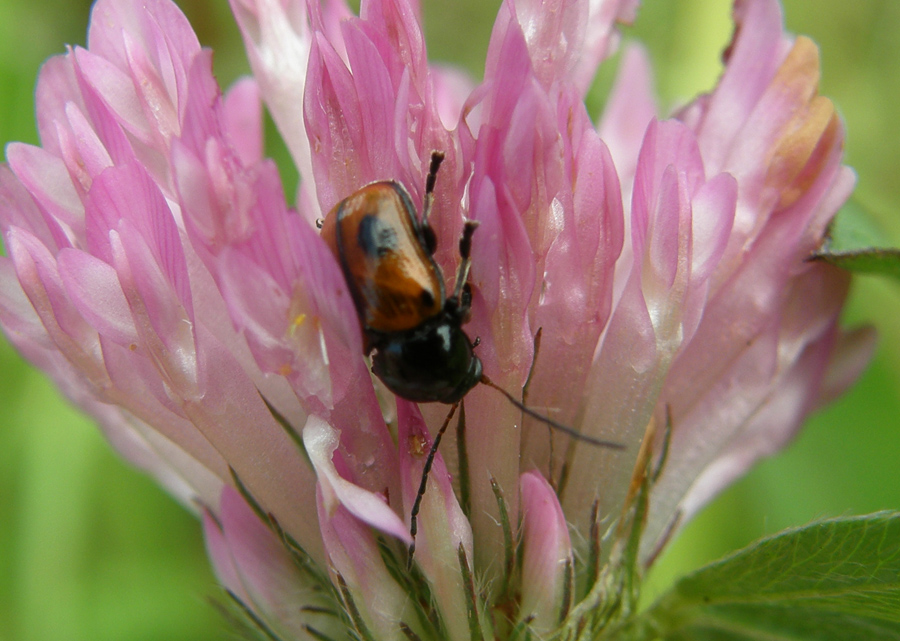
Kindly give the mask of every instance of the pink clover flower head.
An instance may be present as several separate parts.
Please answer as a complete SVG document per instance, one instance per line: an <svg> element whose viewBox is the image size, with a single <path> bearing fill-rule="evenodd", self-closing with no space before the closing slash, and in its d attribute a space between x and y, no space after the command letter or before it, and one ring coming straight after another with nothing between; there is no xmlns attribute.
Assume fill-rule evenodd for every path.
<svg viewBox="0 0 900 641"><path fill-rule="evenodd" d="M0 258L0 322L9 340L98 422L115 448L202 516L208 549L220 581L261 626L282 638L442 638L503 638L528 628L542 637L580 622L602 600L601 577L616 564L617 541L637 535L640 564L650 564L675 529L754 463L786 445L810 412L848 386L867 362L874 339L868 330L845 332L837 324L849 277L831 266L806 261L855 183L852 171L841 164L844 130L829 99L817 95L818 50L807 38L785 35L777 0L737 0L736 28L717 87L665 120L656 111L647 56L637 44L626 48L607 108L595 126L583 99L597 68L618 46L617 23L633 19L635 1L506 0L494 25L482 82L428 62L418 5L412 0L364 0L358 17L340 0L232 0L254 73L222 94L190 25L170 0L99 0L93 10L88 44L47 61L37 83L39 146L12 143L0 172L0 225L7 254ZM572 438L523 413L486 384L470 390L432 463L427 456L448 408L394 397L369 371L360 324L342 267L315 228L339 201L372 181L394 179L422 204L431 153L444 152L429 220L438 240L433 259L449 279L461 263L457 244L466 220L478 221L471 248L471 320L464 327L491 382L588 437L620 443L620 451ZM275 165L262 154L262 102L272 115L302 176L295 208L287 204ZM639 497L648 506L639 523L628 518ZM408 558L414 504L416 508L415 556Z"/></svg>

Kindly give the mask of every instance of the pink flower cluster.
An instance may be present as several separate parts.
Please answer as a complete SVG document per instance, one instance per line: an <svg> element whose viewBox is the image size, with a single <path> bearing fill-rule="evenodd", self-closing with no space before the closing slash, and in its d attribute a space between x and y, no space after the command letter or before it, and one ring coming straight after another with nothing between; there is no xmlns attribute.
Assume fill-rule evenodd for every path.
<svg viewBox="0 0 900 641"><path fill-rule="evenodd" d="M13 143L0 170L0 220L7 256L0 258L0 323L12 343L99 423L112 444L192 509L202 511L210 554L222 583L270 629L290 638L363 627L376 638L400 638L403 625L421 638L469 638L472 624L497 635L525 621L536 633L550 633L564 621L583 571L579 549L599 515L608 524L622 514L640 444L672 427L668 461L652 492L641 554L649 560L673 529L760 458L782 448L813 409L845 388L863 368L873 344L869 331L846 333L836 326L849 278L833 267L805 262L854 186L853 172L841 165L843 128L830 101L817 94L818 51L808 39L786 36L777 0L737 0L734 13L737 28L718 86L667 120L657 120L646 54L636 45L626 48L607 108L596 126L582 102L597 67L619 43L615 23L634 18L630 0L505 0L494 26L482 82L429 62L415 0L364 0L357 18L341 0L231 0L255 75L221 94L192 28L170 0L99 0L93 11L87 49L76 47L44 64L36 91L41 147ZM444 151L431 221L439 240L435 260L449 276L458 263L457 242L465 220L478 220L472 251L473 318L466 328L490 379L516 395L527 385L527 403L586 434L623 443L623 453L575 441L522 414L494 390L479 385L464 399L465 429L448 433L422 501L415 564L440 617L424 615L389 560L410 542L409 521L430 439L447 410L393 398L368 371L358 319L339 266L313 224L343 198L372 180L398 179L420 204L431 150ZM287 206L275 165L262 156L261 97L276 122L302 177L295 209ZM510 571L510 542L519 559Z"/></svg>

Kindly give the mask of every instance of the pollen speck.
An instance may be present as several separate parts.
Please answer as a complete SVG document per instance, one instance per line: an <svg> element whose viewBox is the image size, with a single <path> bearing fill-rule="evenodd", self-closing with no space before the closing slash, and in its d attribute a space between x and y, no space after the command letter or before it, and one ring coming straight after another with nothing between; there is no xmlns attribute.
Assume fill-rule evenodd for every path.
<svg viewBox="0 0 900 641"><path fill-rule="evenodd" d="M307 317L306 314L301 313L294 317L292 323L294 327L298 327L304 323Z"/></svg>
<svg viewBox="0 0 900 641"><path fill-rule="evenodd" d="M424 436L420 434L413 434L408 437L408 450L410 454L416 457L422 457L428 452L428 443Z"/></svg>

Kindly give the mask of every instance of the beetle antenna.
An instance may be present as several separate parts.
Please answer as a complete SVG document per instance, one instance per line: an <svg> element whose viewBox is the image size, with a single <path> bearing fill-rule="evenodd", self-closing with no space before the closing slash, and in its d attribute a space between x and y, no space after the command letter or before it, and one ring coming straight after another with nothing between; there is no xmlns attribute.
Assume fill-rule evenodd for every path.
<svg viewBox="0 0 900 641"><path fill-rule="evenodd" d="M444 153L439 151L432 151L429 172L426 179L425 193L422 216L422 223L423 227L428 227L428 217L432 208L434 200L434 192L437 174L441 164L445 157Z"/></svg>
<svg viewBox="0 0 900 641"><path fill-rule="evenodd" d="M436 435L427 456L423 469L419 487L417 493L411 512L410 519L410 533L412 541L408 549L408 554L407 569L411 568L416 547L415 540L417 532L417 518L426 489L428 476L430 472L439 446L443 436L460 402L458 401L452 405L446 418Z"/></svg>
<svg viewBox="0 0 900 641"><path fill-rule="evenodd" d="M500 392L514 405L524 413L576 439L601 447L618 450L625 450L626 446L620 443L597 438L582 433L577 431L571 427L553 420L540 414L534 410L526 406L505 390L491 381L486 375L482 375L480 382Z"/></svg>
<svg viewBox="0 0 900 641"><path fill-rule="evenodd" d="M461 300L462 291L467 281L471 265L471 257L472 237L475 230L479 225L478 221L467 220L464 225L463 232L459 242L459 251L462 260L457 271L453 295L452 297L459 301Z"/></svg>

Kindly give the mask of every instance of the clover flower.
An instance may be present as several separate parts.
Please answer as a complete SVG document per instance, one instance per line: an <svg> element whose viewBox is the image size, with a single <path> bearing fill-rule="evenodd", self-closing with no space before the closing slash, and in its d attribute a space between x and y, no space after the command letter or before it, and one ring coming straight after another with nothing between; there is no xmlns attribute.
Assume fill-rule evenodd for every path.
<svg viewBox="0 0 900 641"><path fill-rule="evenodd" d="M596 126L583 101L596 69L618 46L617 22L632 20L637 4L628 0L506 0L499 10L480 84L454 69L429 65L416 2L409 0L367 0L356 17L341 0L231 0L254 72L222 95L211 72L211 52L201 48L187 20L169 0L100 0L93 9L88 45L47 61L37 83L37 113L41 147L12 143L0 172L0 219L7 256L0 258L0 322L10 341L97 422L116 449L202 517L210 556L222 583L251 620L277 638L507 638L519 633L591 635L632 606L627 588L679 526L756 461L786 445L810 412L848 386L869 358L873 336L837 327L849 277L834 267L807 261L855 183L852 171L841 164L844 130L831 102L817 93L818 51L807 38L786 36L776 0L737 0L734 33L716 89L659 120L646 55L637 44L627 47L605 111ZM374 180L397 179L421 204L431 151L444 152L430 220L438 240L435 259L447 276L459 266L457 243L466 220L479 222L472 244L472 318L465 327L491 381L586 436L622 443L623 451L601 448L547 428L485 385L471 390L434 461L418 515L415 556L409 559L410 521L428 451L448 408L394 398L369 371L357 315L338 261L319 236L315 223L351 192ZM261 100L270 111L302 176L295 207L288 206L275 165L262 155Z"/></svg>

